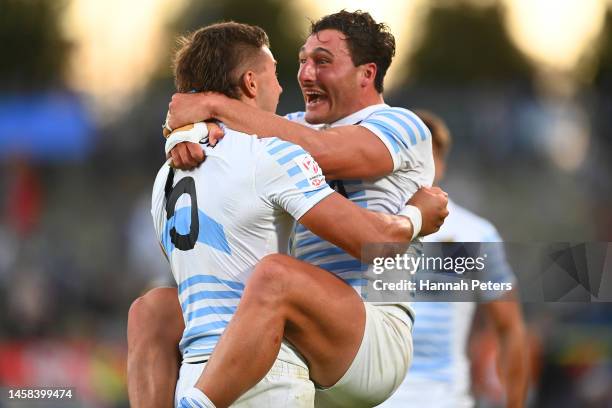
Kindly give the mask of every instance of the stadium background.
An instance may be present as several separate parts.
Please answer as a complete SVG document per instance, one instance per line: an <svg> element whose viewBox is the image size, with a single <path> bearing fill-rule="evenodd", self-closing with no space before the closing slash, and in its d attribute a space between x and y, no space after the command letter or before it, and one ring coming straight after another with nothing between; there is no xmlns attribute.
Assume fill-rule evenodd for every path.
<svg viewBox="0 0 612 408"><path fill-rule="evenodd" d="M74 387L79 407L127 407L125 383L125 329L128 306L153 280L167 279L167 269L155 241L149 213L150 188L164 156L160 128L173 87L169 62L176 34L219 20L232 19L262 26L269 33L283 86L279 114L298 110L303 106L295 78L298 49L307 32L308 20L345 7L367 9L379 20L388 22L398 39L398 52L387 82L386 102L412 108L429 108L447 120L455 141L444 186L454 200L494 222L507 242L612 241L612 3L604 0L473 0L395 2L391 1L293 1L259 0L191 1L0 0L0 41L4 55L0 63L0 342L0 387L56 385ZM540 407L612 407L612 308L610 304L540 304L524 304L530 335L532 370L530 405ZM470 348L478 362L474 369L474 388L481 407L499 406L499 384L491 380L491 336L479 329ZM9 406L3 395L0 406Z"/></svg>

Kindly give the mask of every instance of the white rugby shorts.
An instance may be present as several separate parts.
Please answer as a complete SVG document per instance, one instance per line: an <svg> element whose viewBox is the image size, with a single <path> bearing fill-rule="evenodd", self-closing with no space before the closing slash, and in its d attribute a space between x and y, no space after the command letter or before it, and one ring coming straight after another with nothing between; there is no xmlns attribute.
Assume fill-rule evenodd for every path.
<svg viewBox="0 0 612 408"><path fill-rule="evenodd" d="M308 370L299 365L277 359L267 375L257 384L238 399L232 406L238 408L263 408L268 407L272 408L281 407L310 408L314 407L314 396L315 390L313 382L310 380ZM175 407L189 389L195 385L207 363L182 363L180 370L175 395Z"/></svg>
<svg viewBox="0 0 612 408"><path fill-rule="evenodd" d="M412 359L413 352L412 335L412 320L405 309L399 305L365 303L366 321L364 336L356 356L344 376L335 384L328 388L317 388L315 394L315 407L321 408L352 407L350 408L372 407L381 403L391 396L404 380Z"/></svg>

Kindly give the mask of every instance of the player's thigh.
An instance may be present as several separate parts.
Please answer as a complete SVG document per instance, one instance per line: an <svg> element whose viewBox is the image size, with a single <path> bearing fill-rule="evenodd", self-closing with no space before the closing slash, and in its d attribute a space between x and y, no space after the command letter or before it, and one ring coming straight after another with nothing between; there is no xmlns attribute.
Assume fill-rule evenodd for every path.
<svg viewBox="0 0 612 408"><path fill-rule="evenodd" d="M332 273L291 257L282 255L273 255L265 258L256 270L261 276L262 268L265 275L251 289L255 292L266 293L262 286L276 286L281 288L285 300L283 306L286 317L285 337L299 350L309 363L312 378L321 383L337 380L347 369L359 349L365 328L365 309L362 299L354 289Z"/></svg>

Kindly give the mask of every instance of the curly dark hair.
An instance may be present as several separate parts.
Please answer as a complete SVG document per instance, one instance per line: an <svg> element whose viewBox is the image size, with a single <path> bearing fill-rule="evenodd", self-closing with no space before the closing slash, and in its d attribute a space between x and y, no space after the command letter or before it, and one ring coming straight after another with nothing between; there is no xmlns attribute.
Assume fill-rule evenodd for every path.
<svg viewBox="0 0 612 408"><path fill-rule="evenodd" d="M179 48L175 55L173 62L176 88L179 92L202 91L215 91L236 99L240 98L239 80L247 69L257 69L262 58L261 48L265 46L269 47L269 39L264 30L259 27L230 21L211 25L201 28L189 35L179 38Z"/></svg>
<svg viewBox="0 0 612 408"><path fill-rule="evenodd" d="M345 35L353 64L357 66L367 63L376 63L377 71L374 84L377 91L382 93L384 88L383 83L385 75L395 54L395 38L389 31L388 26L384 23L377 23L369 13L360 10L349 12L343 9L339 12L325 16L316 22L311 23L311 36L323 30L330 29L340 31Z"/></svg>

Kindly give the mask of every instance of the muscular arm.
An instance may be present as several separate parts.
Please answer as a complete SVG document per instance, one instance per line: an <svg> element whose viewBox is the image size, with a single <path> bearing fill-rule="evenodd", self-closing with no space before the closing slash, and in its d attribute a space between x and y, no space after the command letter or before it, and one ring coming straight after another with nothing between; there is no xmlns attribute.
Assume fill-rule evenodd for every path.
<svg viewBox="0 0 612 408"><path fill-rule="evenodd" d="M412 238L413 228L411 221L406 217L387 214L365 210L335 192L321 201L302 216L298 221L308 229L323 239L340 247L356 258L361 259L363 246L370 243L396 243L408 245ZM448 213L446 209L447 197L441 190L427 189L421 189L415 194L409 203L418 207L423 215L423 233L431 233L437 231ZM374 257L396 255L392 253L373 253L367 255ZM367 263L372 259L362 259Z"/></svg>
<svg viewBox="0 0 612 408"><path fill-rule="evenodd" d="M491 319L500 342L502 379L506 392L507 407L523 407L525 402L527 387L527 375L528 371L527 358L527 347L525 328L519 304L513 295L512 299L492 302L483 305L487 314Z"/></svg>
<svg viewBox="0 0 612 408"><path fill-rule="evenodd" d="M276 137L299 145L311 154L321 167L327 179L366 179L380 177L390 173L393 169L393 159L384 144L375 134L360 126L345 126L319 131L290 121L270 112L266 112L234 99L217 94L176 94L170 104L172 129L186 124L213 118L223 122L233 129L266 137Z"/></svg>

